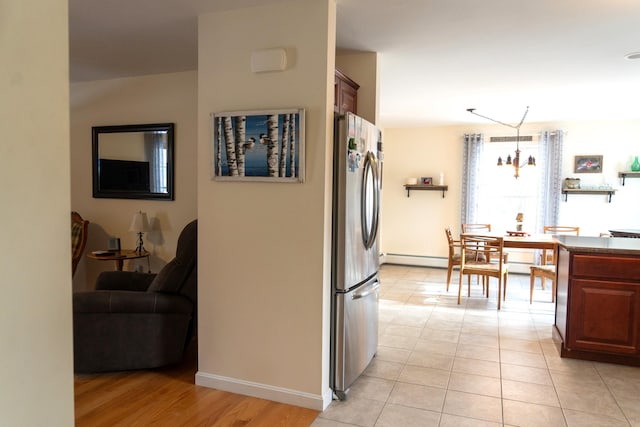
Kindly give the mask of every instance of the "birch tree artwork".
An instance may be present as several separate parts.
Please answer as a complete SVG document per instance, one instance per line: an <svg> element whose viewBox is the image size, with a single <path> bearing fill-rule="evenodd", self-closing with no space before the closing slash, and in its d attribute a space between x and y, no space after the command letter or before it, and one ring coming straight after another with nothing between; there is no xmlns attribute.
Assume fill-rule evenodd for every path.
<svg viewBox="0 0 640 427"><path fill-rule="evenodd" d="M224 117L224 130L226 154L227 163L230 176L239 176L237 164L235 144L234 135L231 122L231 117Z"/></svg>
<svg viewBox="0 0 640 427"><path fill-rule="evenodd" d="M278 176L279 163L278 124L278 115L269 115L267 119L267 127L268 135L266 139L267 151L267 175L270 177Z"/></svg>
<svg viewBox="0 0 640 427"><path fill-rule="evenodd" d="M240 112L218 113L212 115L213 122L212 167L214 180L250 180L304 182L304 109L293 109L258 112Z"/></svg>

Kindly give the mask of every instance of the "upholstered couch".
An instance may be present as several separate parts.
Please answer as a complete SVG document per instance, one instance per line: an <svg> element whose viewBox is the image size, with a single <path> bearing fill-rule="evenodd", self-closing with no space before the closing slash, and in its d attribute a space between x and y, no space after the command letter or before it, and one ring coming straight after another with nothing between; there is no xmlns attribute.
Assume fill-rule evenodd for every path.
<svg viewBox="0 0 640 427"><path fill-rule="evenodd" d="M98 277L95 291L76 292L73 296L74 354L75 372L86 373L152 368L179 362L186 346L195 333L197 301L197 219L183 228L179 238L175 257L157 274L117 271L102 272Z"/></svg>

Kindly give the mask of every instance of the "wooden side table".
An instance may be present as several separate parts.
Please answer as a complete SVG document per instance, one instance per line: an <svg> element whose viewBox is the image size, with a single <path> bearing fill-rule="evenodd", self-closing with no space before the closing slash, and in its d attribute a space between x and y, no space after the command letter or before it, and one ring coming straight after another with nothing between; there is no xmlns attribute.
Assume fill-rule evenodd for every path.
<svg viewBox="0 0 640 427"><path fill-rule="evenodd" d="M87 253L87 257L97 260L104 261L115 261L115 268L118 272L123 270L124 260L129 260L142 258L149 257L150 253L146 251L138 252L132 249L125 249L117 251L95 251Z"/></svg>

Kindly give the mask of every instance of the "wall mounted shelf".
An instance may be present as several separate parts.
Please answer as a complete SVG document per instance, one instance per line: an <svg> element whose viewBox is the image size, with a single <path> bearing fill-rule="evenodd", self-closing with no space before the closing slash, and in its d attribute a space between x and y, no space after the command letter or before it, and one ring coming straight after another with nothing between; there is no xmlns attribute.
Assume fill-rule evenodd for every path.
<svg viewBox="0 0 640 427"><path fill-rule="evenodd" d="M612 195L614 195L617 190L615 189L568 189L563 189L561 193L565 195L565 202L567 201L569 193L570 194L604 194L608 195L608 202L611 203Z"/></svg>
<svg viewBox="0 0 640 427"><path fill-rule="evenodd" d="M410 197L410 190L417 190L424 191L422 190L433 191L442 191L442 197L445 198L445 192L449 190L447 185L427 185L417 184L413 185L409 184L405 184L404 186L407 191L407 197Z"/></svg>
<svg viewBox="0 0 640 427"><path fill-rule="evenodd" d="M618 177L623 179L622 180L622 186L626 185L625 184L625 179L628 178L640 178L640 172L636 171L623 171L618 173Z"/></svg>

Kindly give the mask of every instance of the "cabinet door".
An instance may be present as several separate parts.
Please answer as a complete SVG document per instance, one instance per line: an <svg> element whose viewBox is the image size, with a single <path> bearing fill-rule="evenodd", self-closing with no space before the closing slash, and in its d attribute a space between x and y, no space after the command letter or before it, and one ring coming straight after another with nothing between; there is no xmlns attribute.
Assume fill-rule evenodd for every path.
<svg viewBox="0 0 640 427"><path fill-rule="evenodd" d="M351 112L357 115L357 91L360 87L348 77L336 69L334 79L334 111L340 114L344 114L347 112Z"/></svg>
<svg viewBox="0 0 640 427"><path fill-rule="evenodd" d="M638 334L640 326L640 287L636 284L601 280L573 279L571 286L571 303L569 317L568 348L578 350L586 350L622 354L635 354L640 355L640 342Z"/></svg>
<svg viewBox="0 0 640 427"><path fill-rule="evenodd" d="M341 100L340 109L343 114L348 112L357 113L357 90L352 86L343 81L341 83L341 91L340 96Z"/></svg>

